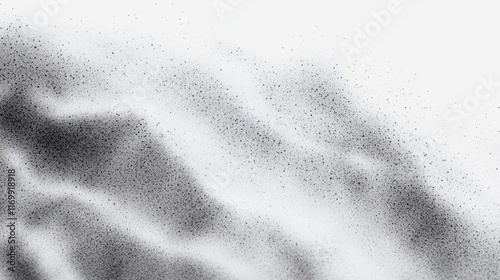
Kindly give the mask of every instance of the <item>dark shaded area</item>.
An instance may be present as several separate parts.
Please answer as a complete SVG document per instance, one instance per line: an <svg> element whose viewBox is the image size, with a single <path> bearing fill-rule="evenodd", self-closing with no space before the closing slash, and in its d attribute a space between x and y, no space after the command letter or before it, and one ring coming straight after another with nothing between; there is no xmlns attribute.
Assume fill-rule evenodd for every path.
<svg viewBox="0 0 500 280"><path fill-rule="evenodd" d="M36 270L36 265L34 261L24 257L22 256L25 256L27 252L21 249L21 250L18 249L19 259L19 261L16 270L14 279L19 280L42 280L45 278L41 275L40 271ZM22 246L18 247L18 248L22 248Z"/></svg>
<svg viewBox="0 0 500 280"><path fill-rule="evenodd" d="M206 194L190 173L185 164L153 136L145 121L131 114L83 116L60 119L49 116L51 112L37 104L36 96L43 87L56 96L77 85L77 79L85 81L87 74L79 72L64 56L62 52L50 50L48 43L30 39L14 32L1 38L1 61L0 76L4 86L0 103L0 129L5 145L27 155L28 169L39 178L61 179L68 183L68 187L83 187L89 190L99 190L141 213L147 213L148 217L160 227L167 228L177 237L190 238L202 236L207 234L234 235L233 230L229 225L234 214ZM70 240L72 259L79 271L89 279L222 279L226 278L204 265L183 257L169 257L153 251L111 228L104 226L103 217L67 198L55 200L41 196L24 206L26 213L22 218L29 229L45 228L54 223L63 227L65 236ZM292 279L305 279L314 275L312 262L297 250L285 247L276 249L281 257L279 265L291 270ZM234 114L250 126L245 128L228 122L229 135L242 139L241 133L260 134L264 125L256 124L233 107ZM264 146L262 153L272 149L271 136L263 134L249 145L255 149ZM37 279L35 271L30 265L20 274L27 279Z"/></svg>

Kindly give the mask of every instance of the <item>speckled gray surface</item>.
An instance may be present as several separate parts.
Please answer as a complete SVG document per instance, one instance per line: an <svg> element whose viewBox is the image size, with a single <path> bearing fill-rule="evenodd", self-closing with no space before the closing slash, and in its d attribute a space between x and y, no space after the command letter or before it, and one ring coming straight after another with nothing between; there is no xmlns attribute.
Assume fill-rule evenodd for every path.
<svg viewBox="0 0 500 280"><path fill-rule="evenodd" d="M362 101L349 94L350 87L338 67L312 58L269 61L220 45L198 52L177 53L153 39L101 34L95 30L63 36L52 33L32 33L17 21L0 29L0 71L1 87L0 114L2 183L7 179L7 169L15 169L17 181L16 273L8 271L4 261L2 277L16 279L499 279L500 250L498 205L486 205L490 216L478 216L474 208L480 188L465 178L463 167L443 155L430 153L423 162L412 150L413 137L383 115L375 115L361 105ZM7 200L2 198L0 205L2 221L7 221ZM7 197L6 188L2 188L2 197ZM5 237L0 243L9 248Z"/></svg>

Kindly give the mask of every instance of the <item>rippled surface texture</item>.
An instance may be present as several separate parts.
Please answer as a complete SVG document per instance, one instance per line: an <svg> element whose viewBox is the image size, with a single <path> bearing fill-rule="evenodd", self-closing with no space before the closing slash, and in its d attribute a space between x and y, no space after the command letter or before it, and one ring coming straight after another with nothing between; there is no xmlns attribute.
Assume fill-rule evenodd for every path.
<svg viewBox="0 0 500 280"><path fill-rule="evenodd" d="M4 260L1 279L433 279L499 279L499 223L498 204L483 204L478 185L467 182L462 169L437 155L427 155L423 160L412 152L410 137L387 117L371 114L349 92L349 87L336 67L312 58L266 61L237 49L214 48L201 51L174 52L167 46L144 40L117 40L85 34L73 34L73 38L35 35L12 25L3 29L0 44L0 112L2 184L7 182L8 169L14 169L16 176L16 243L17 265L15 273L8 271ZM7 222L7 189L2 186L1 219ZM7 248L7 231L4 227L1 243Z"/></svg>

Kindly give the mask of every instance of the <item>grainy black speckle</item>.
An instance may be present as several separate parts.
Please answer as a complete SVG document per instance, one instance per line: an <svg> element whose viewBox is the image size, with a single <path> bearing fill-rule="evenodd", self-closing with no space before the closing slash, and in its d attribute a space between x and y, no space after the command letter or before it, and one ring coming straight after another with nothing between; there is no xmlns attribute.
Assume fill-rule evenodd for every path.
<svg viewBox="0 0 500 280"><path fill-rule="evenodd" d="M461 168L445 161L439 153L427 154L422 165L411 150L412 136L388 115L367 110L364 101L349 93L353 88L338 66L311 58L267 61L232 47L206 47L203 53L169 51L169 46L152 37L130 38L125 33L115 37L92 30L72 34L34 33L18 22L2 28L0 34L0 121L2 170L15 167L19 177L19 269L14 279L47 279L78 276L87 279L365 279L368 275L425 279L497 279L499 258L498 221L474 219L474 202L464 203L453 195L474 193ZM312 240L325 235L334 243L310 245ZM51 265L42 258L53 258L58 265Z"/></svg>

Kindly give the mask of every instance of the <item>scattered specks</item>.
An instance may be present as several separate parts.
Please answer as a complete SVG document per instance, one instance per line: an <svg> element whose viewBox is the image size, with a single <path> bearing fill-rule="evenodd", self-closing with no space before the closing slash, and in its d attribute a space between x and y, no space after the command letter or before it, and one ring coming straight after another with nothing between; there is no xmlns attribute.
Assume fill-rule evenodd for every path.
<svg viewBox="0 0 500 280"><path fill-rule="evenodd" d="M21 25L10 24L0 32L0 125L3 157L9 162L7 149L17 151L24 165L19 166L22 195L19 206L20 258L18 277L25 279L45 279L58 270L29 256L51 256L64 262L66 272L88 279L335 279L349 270L366 268L351 254L361 251L359 258L381 266L366 271L393 272L399 276L422 271L439 279L492 279L498 275L499 239L494 236L497 225L488 220L473 220L473 203L462 203L446 193L453 190L463 193L464 177L439 155L428 154L424 165L411 152L411 139L386 115L364 110L356 96L349 96L350 83L336 66L313 59L294 58L287 61L267 61L247 55L239 48L218 46L203 53L166 51L170 46L160 44L153 38L116 38L96 34L95 45L77 47L82 32L72 36L37 35L24 32ZM311 251L302 231L334 228L339 228L352 243L323 247L320 253ZM215 192L206 187L207 170L219 170L210 178L220 185ZM38 234L48 238L41 244L29 244L30 236ZM42 251L43 245L58 248L57 257ZM315 216L312 209L319 209L322 216ZM365 271L353 273L363 279Z"/></svg>

